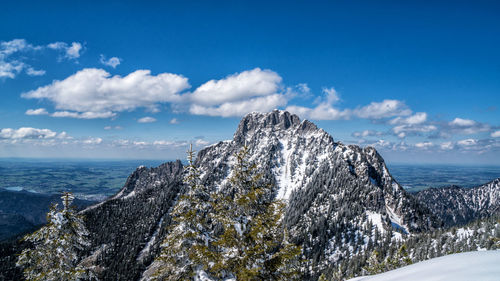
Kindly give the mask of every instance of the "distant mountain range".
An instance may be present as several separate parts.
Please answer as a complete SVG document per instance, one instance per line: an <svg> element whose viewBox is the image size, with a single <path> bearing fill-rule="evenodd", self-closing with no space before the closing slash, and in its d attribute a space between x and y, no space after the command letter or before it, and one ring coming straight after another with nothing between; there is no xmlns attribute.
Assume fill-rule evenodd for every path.
<svg viewBox="0 0 500 281"><path fill-rule="evenodd" d="M422 202L426 206L435 214L439 216L446 226L461 225L465 224L475 219L491 216L500 212L500 178L496 179L483 185L472 188L462 188L457 186L453 186L441 188L432 188L421 191L414 194L418 201Z"/></svg>
<svg viewBox="0 0 500 281"><path fill-rule="evenodd" d="M293 242L302 245L305 258L310 261L304 265L304 280L316 280L323 271L355 255L364 255L383 242L400 241L407 235L436 230L445 225L466 222L478 217L498 213L499 195L498 179L488 190L494 196L488 196L486 191L464 191L419 193L414 196L405 191L389 172L381 156L371 147L362 148L337 142L326 132L307 120L301 121L297 116L284 111L275 110L269 113L250 113L242 119L232 140L219 142L200 151L196 161L202 176L202 182L214 190L226 188L234 159L233 155L246 144L251 156L266 180L274 185L274 195L287 203L285 221ZM83 211L91 234L92 246L86 262L96 265L103 280L139 280L159 252L160 245L166 234L165 230L171 220L169 213L178 195L184 192L182 162L167 162L156 168L140 167L130 175L124 187L114 196ZM458 200L461 212L455 213L438 202L455 202L448 197L463 194Z"/></svg>

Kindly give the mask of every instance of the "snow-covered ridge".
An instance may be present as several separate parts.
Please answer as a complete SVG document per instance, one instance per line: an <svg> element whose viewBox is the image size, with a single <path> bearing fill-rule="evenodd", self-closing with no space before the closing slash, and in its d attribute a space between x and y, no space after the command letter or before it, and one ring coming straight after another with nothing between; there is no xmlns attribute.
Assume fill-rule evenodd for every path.
<svg viewBox="0 0 500 281"><path fill-rule="evenodd" d="M495 281L499 280L500 272L500 250L494 251L485 251L461 253L449 255L432 259L414 264L390 271L372 276L365 276L347 280L349 281L395 281L406 280L404 281L439 280L468 281L473 280L490 281Z"/></svg>
<svg viewBox="0 0 500 281"><path fill-rule="evenodd" d="M246 144L252 161L256 164L265 181L273 184L275 196L285 201L287 205L284 219L291 238L303 247L306 258L314 259L318 262L306 271L314 275L334 263L351 255L363 253L370 244L385 237L377 234L391 235L391 239L400 240L402 234L392 231L391 220L411 233L435 228L435 221L430 213L410 197L391 176L383 160L373 147L362 148L337 142L326 132L307 120L300 120L297 116L284 111L275 110L269 113L252 113L242 119L232 140L220 142L200 150L195 162L202 176L202 183L217 190L226 188L234 162L234 155ZM90 222L89 227L96 235L96 243L109 245L110 250L105 253L105 276L112 277L119 273L123 280L130 280L129 276L136 276L145 274L137 264L142 263L147 267L158 251L160 243L165 237L164 225L169 223L168 217L175 200L184 189L182 183L183 165L178 161L164 164L156 168L140 167L130 176L122 190L114 197L93 208L89 208L85 213ZM129 257L129 260L116 260L114 253Z"/></svg>
<svg viewBox="0 0 500 281"><path fill-rule="evenodd" d="M472 188L463 188L455 186L440 188L432 188L421 191L415 194L415 197L422 202L435 213L440 216L447 225L464 224L474 219L488 216L500 213L500 177L488 183Z"/></svg>

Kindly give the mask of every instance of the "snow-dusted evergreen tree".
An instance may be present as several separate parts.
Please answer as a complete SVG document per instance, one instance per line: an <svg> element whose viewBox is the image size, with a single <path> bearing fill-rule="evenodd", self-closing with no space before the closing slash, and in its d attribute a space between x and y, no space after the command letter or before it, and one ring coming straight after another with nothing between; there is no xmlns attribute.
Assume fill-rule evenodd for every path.
<svg viewBox="0 0 500 281"><path fill-rule="evenodd" d="M379 251L375 250L371 253L371 254L367 261L367 265L364 269L368 274L372 275L381 273L386 271L383 262L379 262L380 256L381 256Z"/></svg>
<svg viewBox="0 0 500 281"><path fill-rule="evenodd" d="M169 228L169 232L162 245L162 249L160 254L155 261L157 269L152 279L161 280L192 280L197 272L202 270L209 271L212 252L210 250L210 245L212 241L211 232L210 212L212 207L211 203L212 199L209 190L204 186L200 184L200 178L199 173L194 164L194 152L191 145L187 153L188 164L185 168L185 173L184 182L187 188L186 192L180 196L171 214L172 218L172 223Z"/></svg>
<svg viewBox="0 0 500 281"><path fill-rule="evenodd" d="M75 210L71 205L74 197L71 193L66 192L62 195L63 205L63 209L59 211L56 204L52 205L47 215L48 224L44 226L35 232L24 237L23 239L32 243L34 247L23 250L18 259L17 265L24 268L24 277L28 280L71 280L96 279L91 272L78 264L80 260L79 255L90 243L87 238L88 232L84 225L82 216L78 215Z"/></svg>
<svg viewBox="0 0 500 281"><path fill-rule="evenodd" d="M236 278L236 280L290 280L297 276L298 272L294 266L298 256L301 252L301 248L288 242L287 233L282 222L284 204L276 200L271 200L271 186L262 182L262 174L256 173L256 165L248 160L249 155L247 146L235 155L236 161L230 181L229 194L219 195L215 203L216 213L216 220L223 225L223 232L214 243L218 250L216 254L216 261L212 269L216 272L219 278Z"/></svg>

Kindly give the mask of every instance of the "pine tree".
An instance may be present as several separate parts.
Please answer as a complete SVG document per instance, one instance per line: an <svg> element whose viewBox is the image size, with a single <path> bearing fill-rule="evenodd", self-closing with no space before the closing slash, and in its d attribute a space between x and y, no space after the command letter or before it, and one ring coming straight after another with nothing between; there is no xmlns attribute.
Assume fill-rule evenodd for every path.
<svg viewBox="0 0 500 281"><path fill-rule="evenodd" d="M57 204L52 205L47 215L48 224L31 234L26 235L23 240L31 242L34 247L23 250L18 259L17 265L24 268L24 277L28 280L69 280L96 279L90 271L78 264L80 260L79 255L90 243L87 238L88 232L83 223L83 217L77 214L75 210L71 205L74 197L71 193L65 192L61 198L63 199L63 210L57 211Z"/></svg>
<svg viewBox="0 0 500 281"><path fill-rule="evenodd" d="M221 278L231 277L240 280L289 280L297 276L298 272L294 266L298 256L301 252L301 248L288 242L287 233L283 225L282 218L284 210L283 202L276 200L271 200L271 186L262 182L262 174L256 173L256 165L248 160L248 150L246 146L235 155L236 161L232 175L229 180L230 186L228 194L219 194L215 203L216 213L216 219L224 228L222 235L214 243L218 250L213 270Z"/></svg>
<svg viewBox="0 0 500 281"><path fill-rule="evenodd" d="M364 268L364 269L367 273L371 275L381 273L385 271L385 265L379 261L380 257L380 253L377 251L375 249L367 260L368 266Z"/></svg>
<svg viewBox="0 0 500 281"><path fill-rule="evenodd" d="M169 228L169 231L162 245L162 250L159 256L155 261L158 266L153 278L157 280L192 280L197 272L201 270L209 271L213 254L210 247L212 242L210 214L212 206L210 192L206 187L200 184L200 176L198 170L194 164L194 152L191 145L187 152L188 156L188 164L185 168L184 182L187 188L186 192L180 196L171 214L172 218L172 223Z"/></svg>

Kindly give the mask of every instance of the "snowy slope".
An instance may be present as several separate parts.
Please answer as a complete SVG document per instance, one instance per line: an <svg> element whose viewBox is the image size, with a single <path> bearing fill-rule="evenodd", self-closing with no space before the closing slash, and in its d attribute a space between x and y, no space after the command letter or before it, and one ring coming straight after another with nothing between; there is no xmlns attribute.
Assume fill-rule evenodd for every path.
<svg viewBox="0 0 500 281"><path fill-rule="evenodd" d="M482 281L496 281L500 280L500 250L494 251L482 251L462 253L449 255L421 262L373 276L358 277L347 281L388 281L395 280L399 281L403 280L408 281L419 281L423 280L430 281L446 280L461 281L481 280Z"/></svg>

